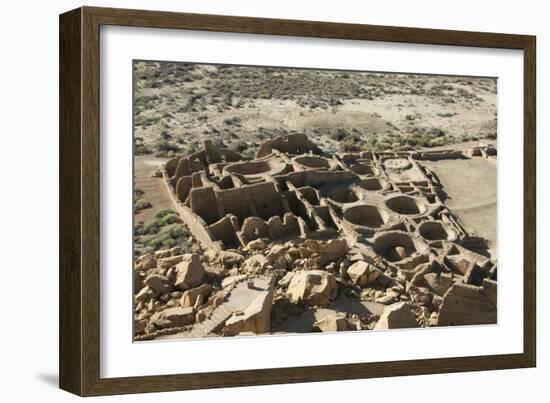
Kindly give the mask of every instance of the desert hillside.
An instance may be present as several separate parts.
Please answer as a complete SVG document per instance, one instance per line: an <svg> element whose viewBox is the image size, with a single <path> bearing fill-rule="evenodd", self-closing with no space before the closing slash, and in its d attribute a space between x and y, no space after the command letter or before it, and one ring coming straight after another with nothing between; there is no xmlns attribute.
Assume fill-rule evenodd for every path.
<svg viewBox="0 0 550 403"><path fill-rule="evenodd" d="M270 138L295 132L305 133L318 145L328 152L369 149L374 151L415 149L421 147L434 147L458 142L496 138L496 79L486 78L439 76L257 67L199 65L179 63L136 62L134 66L135 94L135 154L162 157L191 153L200 148L203 139L207 139L251 157L262 142Z"/></svg>

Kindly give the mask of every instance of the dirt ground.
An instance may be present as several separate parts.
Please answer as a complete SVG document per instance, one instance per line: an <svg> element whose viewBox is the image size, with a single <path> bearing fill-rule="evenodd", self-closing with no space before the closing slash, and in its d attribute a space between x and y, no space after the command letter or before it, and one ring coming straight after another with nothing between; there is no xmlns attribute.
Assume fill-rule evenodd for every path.
<svg viewBox="0 0 550 403"><path fill-rule="evenodd" d="M469 233L487 239L490 253L494 259L497 255L497 165L492 161L480 158L462 159L433 161L425 161L421 163L435 172L442 184L446 195L445 203L458 218Z"/></svg>
<svg viewBox="0 0 550 403"><path fill-rule="evenodd" d="M138 211L135 215L136 222L141 221L145 221L153 217L156 212L163 209L173 208L172 203L162 181L151 176L151 172L159 168L162 164L166 162L166 158L157 158L149 156L135 156L134 161L134 186L144 192L142 197L150 203L152 207Z"/></svg>
<svg viewBox="0 0 550 403"><path fill-rule="evenodd" d="M253 155L259 144L267 139L293 132L303 132L326 151L353 151L357 149L388 150L413 149L426 146L431 147L471 140L496 138L496 79L485 78L437 76L255 67L198 65L181 63L137 62L134 66L136 84L135 99L135 133L137 154L169 156L194 152L200 147L201 140L208 139L249 156Z"/></svg>

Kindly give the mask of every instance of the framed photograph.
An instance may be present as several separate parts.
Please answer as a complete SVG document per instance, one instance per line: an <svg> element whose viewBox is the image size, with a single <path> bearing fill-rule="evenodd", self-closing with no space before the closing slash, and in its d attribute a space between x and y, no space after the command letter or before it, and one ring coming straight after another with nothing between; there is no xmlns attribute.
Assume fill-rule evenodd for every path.
<svg viewBox="0 0 550 403"><path fill-rule="evenodd" d="M535 228L535 36L84 7L60 15L60 387L83 396L533 367L536 363Z"/></svg>

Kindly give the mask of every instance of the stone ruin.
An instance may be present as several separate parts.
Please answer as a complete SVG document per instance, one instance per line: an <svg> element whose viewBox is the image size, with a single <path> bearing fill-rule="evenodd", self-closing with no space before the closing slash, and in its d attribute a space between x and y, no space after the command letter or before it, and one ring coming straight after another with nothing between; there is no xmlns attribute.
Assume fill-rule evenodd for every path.
<svg viewBox="0 0 550 403"><path fill-rule="evenodd" d="M464 152L455 150L388 152L325 153L304 135L296 134L267 141L261 145L254 160L204 141L204 149L188 156L169 160L157 175L162 178L176 210L202 248L203 254L182 254L179 247L140 256L135 263L135 339L142 340L161 338L191 338L221 335L227 336L272 333L359 330L496 323L497 266L485 249L485 240L470 236L441 199L442 186L435 174L422 165L422 161L455 158L496 158L496 150L490 146L479 146Z"/></svg>

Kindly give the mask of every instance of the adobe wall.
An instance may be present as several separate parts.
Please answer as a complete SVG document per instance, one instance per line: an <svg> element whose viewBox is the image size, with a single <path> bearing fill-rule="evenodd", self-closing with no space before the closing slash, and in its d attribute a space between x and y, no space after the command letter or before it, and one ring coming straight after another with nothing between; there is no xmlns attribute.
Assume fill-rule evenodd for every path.
<svg viewBox="0 0 550 403"><path fill-rule="evenodd" d="M491 158L497 150L484 146L474 148L468 153L451 149L445 150L414 152L366 152L326 155L304 135L293 135L268 141L261 146L256 160L247 160L235 153L222 150L207 142L204 149L186 158L174 159L167 162L164 173L167 186L182 218L204 246L218 248L244 246L250 241L260 238L272 240L286 237L321 238L340 232L344 237L373 246L376 234L392 231L406 231L429 244L445 241L460 241L467 238L467 234L454 216L445 207L439 197L440 184L435 175L418 164L416 160L473 157Z"/></svg>
<svg viewBox="0 0 550 403"><path fill-rule="evenodd" d="M284 211L281 194L278 191L273 182L265 182L246 186L239 188L222 190L216 193L216 197L218 198L225 213L231 213L237 216L242 223L247 216L257 216L266 219L276 215L282 215Z"/></svg>
<svg viewBox="0 0 550 403"><path fill-rule="evenodd" d="M170 187L170 180L166 171L163 171L163 181L176 211L182 220L187 226L199 243L205 247L214 251L219 251L225 249L223 242L219 242L208 229L208 225L200 216L196 214L188 207L177 200L177 196Z"/></svg>
<svg viewBox="0 0 550 403"><path fill-rule="evenodd" d="M279 137L265 142L260 146L255 158L261 158L271 154L273 150L277 150L283 153L292 154L306 154L310 152L317 154L322 154L322 152L316 144L309 140L305 134L292 134L285 137Z"/></svg>

